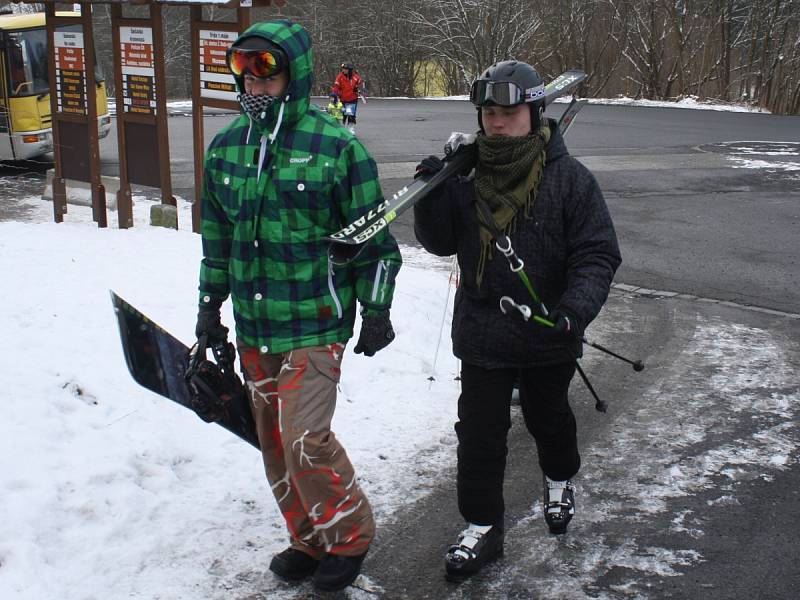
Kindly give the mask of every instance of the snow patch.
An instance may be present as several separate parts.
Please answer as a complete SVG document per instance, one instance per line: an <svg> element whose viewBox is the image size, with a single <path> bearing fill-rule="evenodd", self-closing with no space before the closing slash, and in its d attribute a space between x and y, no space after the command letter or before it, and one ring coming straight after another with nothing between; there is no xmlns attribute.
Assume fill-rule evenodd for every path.
<svg viewBox="0 0 800 600"><path fill-rule="evenodd" d="M191 231L191 204L178 198L179 231L148 226L150 199L135 197L133 229L115 229L116 212L109 211L109 227L101 230L92 221L91 208L70 205L63 224L52 223L52 204L36 197L27 200L40 223L0 222L0 269L4 278L0 324L8 343L0 345L0 379L3 383L3 401L0 405L0 515L0 597L17 599L110 597L147 599L224 598L263 594L264 598L297 597L266 570L272 555L286 547L288 535L264 476L260 454L218 426L206 424L186 410L137 386L127 372L108 291L112 288L186 343L193 339L201 242ZM391 521L398 508L418 499L440 482L442 470L452 465L458 367L449 344L449 320L453 306L448 264L405 249L409 259L400 273L392 316L398 340L371 359L347 352L333 429L346 446L381 527ZM222 320L232 324L230 303L225 304Z"/></svg>

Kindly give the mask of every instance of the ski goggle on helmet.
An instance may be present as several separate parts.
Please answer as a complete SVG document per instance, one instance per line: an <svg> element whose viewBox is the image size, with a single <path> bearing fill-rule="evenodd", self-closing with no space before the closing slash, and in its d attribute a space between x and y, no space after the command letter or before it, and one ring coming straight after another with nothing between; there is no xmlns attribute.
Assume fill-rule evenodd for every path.
<svg viewBox="0 0 800 600"><path fill-rule="evenodd" d="M523 103L536 101L542 99L545 93L543 83L525 90L512 81L496 81L485 79L478 79L472 85L470 93L470 101L477 107L493 104L505 107L512 107Z"/></svg>
<svg viewBox="0 0 800 600"><path fill-rule="evenodd" d="M243 76L247 72L258 78L267 78L279 74L287 68L287 59L285 53L278 47L271 48L253 49L232 46L228 49L226 57L228 66L233 75L237 77Z"/></svg>

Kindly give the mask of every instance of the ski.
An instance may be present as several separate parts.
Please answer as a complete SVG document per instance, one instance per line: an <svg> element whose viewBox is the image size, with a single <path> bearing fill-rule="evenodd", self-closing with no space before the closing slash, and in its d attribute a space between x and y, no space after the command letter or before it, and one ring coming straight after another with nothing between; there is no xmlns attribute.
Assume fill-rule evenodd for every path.
<svg viewBox="0 0 800 600"><path fill-rule="evenodd" d="M111 290L112 303L117 317L124 354L129 371L136 382L151 391L171 400L192 411L205 421L209 422L209 408L213 409L215 422L258 449L259 445L249 401L242 388L214 406L200 406L186 379L191 350L181 342Z"/></svg>
<svg viewBox="0 0 800 600"><path fill-rule="evenodd" d="M346 264L357 256L365 243L416 202L441 183L464 170L475 160L474 154L465 148L456 151L451 155L447 156L444 168L432 175L423 175L393 194L391 198L382 202L377 208L370 211L339 231L323 238L331 243L329 250L329 260L336 265Z"/></svg>
<svg viewBox="0 0 800 600"><path fill-rule="evenodd" d="M589 100L573 98L569 105L560 118L558 124L560 132L563 137L572 125L577 114L588 102Z"/></svg>
<svg viewBox="0 0 800 600"><path fill-rule="evenodd" d="M545 87L545 106L549 105L552 101L559 97L585 80L587 76L585 72L580 70L568 70L549 82Z"/></svg>
<svg viewBox="0 0 800 600"><path fill-rule="evenodd" d="M322 239L330 242L329 259L333 264L340 265L346 264L356 257L365 243L385 228L401 214L443 182L457 174L469 170L470 163L474 164L476 159L474 148L470 147L475 138L474 134L453 133L445 146L444 168L433 175L423 175L393 194L391 198L382 202L376 209L371 210L340 230ZM558 76L546 85L544 91L544 100L545 106L583 81L586 77L586 73L579 70L569 70ZM575 115L584 104L574 101L566 111L574 110L568 120L562 119L568 130Z"/></svg>

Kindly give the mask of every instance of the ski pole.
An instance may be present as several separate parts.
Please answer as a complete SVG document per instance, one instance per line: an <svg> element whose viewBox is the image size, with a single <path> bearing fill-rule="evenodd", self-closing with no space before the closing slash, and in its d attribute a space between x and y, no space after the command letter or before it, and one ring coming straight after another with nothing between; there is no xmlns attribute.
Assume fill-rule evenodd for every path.
<svg viewBox="0 0 800 600"><path fill-rule="evenodd" d="M500 301L500 308L502 313L507 315L510 310L515 309L520 313L524 321L532 320L532 311L527 305L521 304L517 304L513 299L508 296L503 296ZM591 384L587 376L580 365L577 359L573 358L574 363L577 371L595 400L595 407L597 411L606 413L608 404L601 400ZM541 318L537 319L534 315L533 319L546 326L553 327L553 322Z"/></svg>
<svg viewBox="0 0 800 600"><path fill-rule="evenodd" d="M428 378L429 381L435 381L435 372L444 324L449 304L449 300L454 276L457 272L458 268L458 264L455 255L451 262L451 269L448 281L448 288L442 315L432 367L431 374Z"/></svg>
<svg viewBox="0 0 800 600"><path fill-rule="evenodd" d="M517 273L533 300L539 305L540 310L545 317L549 314L547 308L533 288L527 275L524 270L524 263L514 250L509 237L502 233L493 222L489 222L490 231L495 238L495 246L507 259L511 271ZM632 365L634 370L638 372L644 370L644 364L641 360L633 361L611 351L582 337L582 342ZM533 314L526 305L517 305L510 297L504 296L501 300L501 309L504 313L503 304L504 298L525 316L525 312L518 307L523 306L528 310L526 320L532 319L542 325L553 328L555 324L551 321L538 315Z"/></svg>
<svg viewBox="0 0 800 600"><path fill-rule="evenodd" d="M638 360L634 361L618 354L596 343L591 341L584 337L582 341L586 344L592 347L618 359L632 365L633 370L637 372L644 370L645 366L642 360Z"/></svg>
<svg viewBox="0 0 800 600"><path fill-rule="evenodd" d="M601 400L594 389L585 373L577 360L576 359L575 364L577 371L587 387L594 398L596 402L595 407L597 411L605 413L608 406L606 402Z"/></svg>
<svg viewBox="0 0 800 600"><path fill-rule="evenodd" d="M509 237L503 234L492 226L492 233L495 237L495 245L500 252L505 256L509 264L510 270L518 275L532 298L540 307L540 309L545 316L548 316L548 311L533 288L528 277L524 270L524 262L518 256L513 248ZM545 325L553 326L554 325L550 322L534 314L533 319Z"/></svg>
<svg viewBox="0 0 800 600"><path fill-rule="evenodd" d="M500 305L501 311L505 314L512 309L516 309L522 316L525 321L531 320L531 319L544 326L553 328L556 325L551 321L533 314L530 308L526 305L522 304L518 304L511 298L507 296L503 296L500 301ZM591 341L585 337L581 337L581 341L590 346L622 361L632 365L634 371L641 372L645 367L643 361L639 360L634 361L616 353L595 342Z"/></svg>

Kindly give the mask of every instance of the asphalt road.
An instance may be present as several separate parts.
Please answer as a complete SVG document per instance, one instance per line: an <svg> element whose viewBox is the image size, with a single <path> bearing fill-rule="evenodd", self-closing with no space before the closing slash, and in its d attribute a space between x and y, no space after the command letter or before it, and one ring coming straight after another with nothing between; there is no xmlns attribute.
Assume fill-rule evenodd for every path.
<svg viewBox="0 0 800 600"><path fill-rule="evenodd" d="M627 365L588 348L582 364L597 390L610 405L608 414L595 413L593 400L578 379L572 388L584 465L578 477L578 513L566 536L548 536L541 516L540 477L531 441L518 421L512 429L506 481L507 532L505 557L476 578L458 586L443 581L442 555L462 525L455 507L452 470L440 474L441 487L383 523L355 588L325 598L629 598L796 599L800 576L793 554L800 528L800 395L797 375L800 364L800 172L785 169L787 162L800 162L800 117L590 105L581 112L566 141L571 151L594 171L605 194L620 237L624 262L607 305L586 335L624 355L644 359L647 369L635 374ZM377 159L385 193L391 193L408 180L417 161L440 150L450 132L474 130L474 111L466 102L373 100L361 107L358 134ZM169 120L175 192L192 197L191 120L176 116ZM0 195L0 218L25 218L14 210L13 198L40 182L41 176L5 170ZM747 169L731 141L763 141L751 157L764 161L761 169ZM307 584L281 587L281 598L314 598L316 593ZM391 226L402 242L414 243L408 213ZM115 141L111 135L101 148L105 172L113 175ZM228 119L216 116L205 119L208 138ZM775 154L777 142L789 142L787 154Z"/></svg>
<svg viewBox="0 0 800 600"><path fill-rule="evenodd" d="M657 108L589 105L582 110L567 137L568 149L595 173L610 206L620 238L623 262L616 281L800 314L800 236L800 171L782 171L781 164L788 160L800 164L800 118L760 114ZM475 109L466 101L373 100L359 106L358 134L378 162L384 192L389 195L407 183L417 162L429 154L441 154L444 142L452 131L475 131ZM188 199L194 199L191 119L178 115L169 119L173 192ZM752 155L773 166L760 169L737 168L730 142L741 140L793 143L794 156ZM103 173L118 174L115 128L100 147ZM391 226L399 241L414 244L409 212ZM205 144L230 119L226 115L205 118ZM553 104L548 112L558 117L565 104Z"/></svg>

